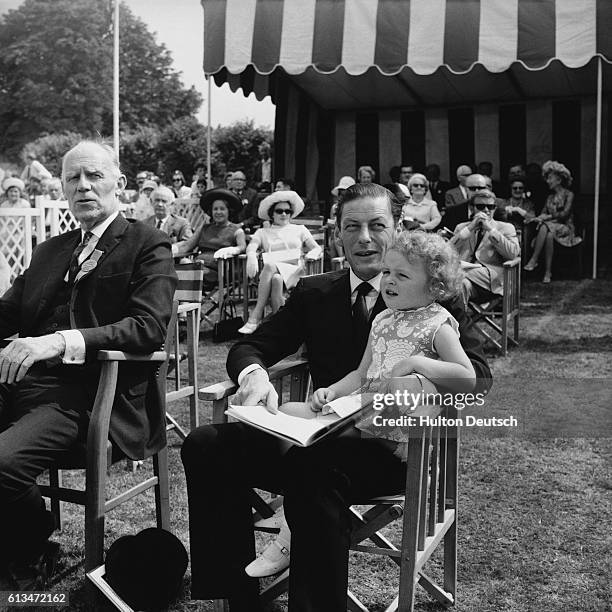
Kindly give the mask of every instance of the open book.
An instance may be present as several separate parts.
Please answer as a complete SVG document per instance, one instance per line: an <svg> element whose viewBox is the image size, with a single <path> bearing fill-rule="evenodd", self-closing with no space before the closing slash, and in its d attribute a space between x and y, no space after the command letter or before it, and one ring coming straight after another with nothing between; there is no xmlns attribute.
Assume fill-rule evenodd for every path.
<svg viewBox="0 0 612 612"><path fill-rule="evenodd" d="M280 411L276 414L272 414L263 406L241 406L231 405L226 414L238 420L275 436L304 447L309 446L331 433L347 425L356 421L358 413L371 402L371 397L365 393L342 397L334 400L325 405L323 412L314 412L304 403L296 403L286 404L288 410L297 414L288 414ZM292 404L302 409L291 410Z"/></svg>

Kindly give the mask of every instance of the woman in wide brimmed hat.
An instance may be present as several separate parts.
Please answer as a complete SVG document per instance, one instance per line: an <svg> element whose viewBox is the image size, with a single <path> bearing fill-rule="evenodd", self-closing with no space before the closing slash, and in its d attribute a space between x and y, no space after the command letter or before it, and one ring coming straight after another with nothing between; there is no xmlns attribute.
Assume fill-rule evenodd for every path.
<svg viewBox="0 0 612 612"><path fill-rule="evenodd" d="M543 249L545 253L545 271L543 279L544 284L551 282L551 275L554 246L555 242L566 247L571 247L580 243L583 239L575 234L572 211L574 199L574 194L569 189L572 182L572 177L568 168L562 163L555 161L547 161L542 167L542 174L552 192L547 198L544 208L540 214L529 221L531 223L536 223L537 232L533 252L529 261L524 268L528 271L533 271L538 265L538 259Z"/></svg>
<svg viewBox="0 0 612 612"><path fill-rule="evenodd" d="M31 206L28 200L27 200L22 197L25 192L25 186L23 181L16 177L9 177L3 181L2 186L5 193L5 199L0 206L5 207L29 208Z"/></svg>
<svg viewBox="0 0 612 612"><path fill-rule="evenodd" d="M203 261L206 267L204 278L207 284L217 284L217 259L230 257L245 251L246 241L244 231L234 222L242 206L241 201L233 192L223 188L218 188L205 191L200 200L200 205L203 210L210 218L211 222L204 225L187 240L175 243L172 247L174 257L185 255L193 251L198 250L197 259Z"/></svg>
<svg viewBox="0 0 612 612"><path fill-rule="evenodd" d="M260 275L257 303L247 322L238 332L245 334L253 333L263 318L266 305L269 299L274 313L284 304L284 288L290 289L296 284L303 270L301 263L302 252L306 249L305 258L313 260L320 258L322 250L304 225L291 224L291 220L302 213L305 204L295 191L277 191L263 199L259 205L258 214L260 219L271 222L270 226L256 230L247 248L247 275L252 279L259 270L257 255L258 250L263 251L264 265Z"/></svg>

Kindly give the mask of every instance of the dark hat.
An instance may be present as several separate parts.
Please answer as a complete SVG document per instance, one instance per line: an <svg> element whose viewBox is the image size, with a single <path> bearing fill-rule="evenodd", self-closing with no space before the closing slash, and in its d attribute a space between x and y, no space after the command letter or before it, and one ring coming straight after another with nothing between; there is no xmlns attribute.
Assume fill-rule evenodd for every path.
<svg viewBox="0 0 612 612"><path fill-rule="evenodd" d="M179 594L188 563L187 553L183 545L176 536L161 528L148 528L136 534L121 537L113 543L106 554L105 565L105 580L126 603L135 610L150 611L164 610Z"/></svg>
<svg viewBox="0 0 612 612"><path fill-rule="evenodd" d="M226 202L230 213L230 218L238 214L242 208L242 203L239 197L233 192L224 188L215 188L205 191L202 195L200 201L200 206L204 212L210 216L213 202L217 200L222 200Z"/></svg>

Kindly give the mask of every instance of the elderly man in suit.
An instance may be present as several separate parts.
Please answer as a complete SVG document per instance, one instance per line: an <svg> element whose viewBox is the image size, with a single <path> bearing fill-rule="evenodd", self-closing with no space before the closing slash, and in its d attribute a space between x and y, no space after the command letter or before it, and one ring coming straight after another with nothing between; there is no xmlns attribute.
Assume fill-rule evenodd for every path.
<svg viewBox="0 0 612 612"><path fill-rule="evenodd" d="M167 187L162 186L155 189L151 195L151 200L155 214L147 218L145 222L150 225L166 233L172 243L180 242L186 240L192 236L193 232L189 221L185 218L171 212L171 206L175 199L173 191Z"/></svg>
<svg viewBox="0 0 612 612"><path fill-rule="evenodd" d="M101 349L115 349L144 354L159 349L165 339L176 281L169 241L164 234L142 223L126 220L119 212L118 196L126 183L111 147L90 141L80 142L63 157L62 180L71 211L82 227L43 242L35 249L30 266L0 300L0 339L19 333L0 353L0 575L12 582L12 589L44 588L45 570L52 565L60 547L47 540L55 527L52 515L47 511L36 483L37 476L62 452L87 435L88 411L93 404L99 372L95 354ZM139 460L156 452L165 444L165 428L153 429L150 422L163 422L160 405L145 399L148 384L154 381L155 371L150 365L127 365L121 369L110 424L110 439L128 457Z"/></svg>
<svg viewBox="0 0 612 612"><path fill-rule="evenodd" d="M245 230L249 230L254 226L260 223L257 214L258 195L256 191L246 186L247 182L245 173L239 170L232 173L231 180L231 189L238 197L243 205L238 217L240 224Z"/></svg>
<svg viewBox="0 0 612 612"><path fill-rule="evenodd" d="M284 492L285 513L292 533L289 605L292 610L345 610L351 520L348 508L366 497L403 491L406 465L376 438L331 437L307 448L292 447L285 455L279 439L239 423L204 426L191 432L181 450L186 473L189 501L192 578L192 598L229 598L231 612L260 610L257 580L248 577L243 568L255 558L249 490L254 486ZM373 183L350 186L339 200L335 236L343 248L351 268L301 279L284 307L248 337L233 346L226 362L230 376L240 384L240 402L245 405L266 404L271 413L276 411L278 398L265 369L306 345L314 389L336 382L359 364L365 348L372 319L385 308L380 292L383 258L394 235L400 211L389 191ZM461 341L477 371L482 391L490 385L490 372L480 350L480 340L472 329L459 300L446 305L460 323ZM402 379L402 388L416 392L422 389L413 376ZM434 388L425 381L426 392Z"/></svg>
<svg viewBox="0 0 612 612"><path fill-rule="evenodd" d="M466 203L469 199L470 195L466 185L467 178L472 175L472 171L470 167L466 165L460 165L457 169L456 174L459 185L456 187L448 190L445 195L445 209L448 209L458 205Z"/></svg>
<svg viewBox="0 0 612 612"><path fill-rule="evenodd" d="M471 205L471 199L474 194L487 189L487 180L485 176L478 174L471 174L465 180L464 191L468 194L466 200L446 209L445 214L443 218L442 225L451 230L455 230L458 225L471 219L473 212Z"/></svg>
<svg viewBox="0 0 612 612"><path fill-rule="evenodd" d="M472 197L471 202L474 212L471 220L458 225L451 242L456 248L462 261L465 277L463 284L463 292L465 304L470 300L485 302L494 295L501 295L503 291L503 263L520 255L520 247L514 226L509 223L493 220L493 214L497 207L495 195L490 190L480 190Z"/></svg>

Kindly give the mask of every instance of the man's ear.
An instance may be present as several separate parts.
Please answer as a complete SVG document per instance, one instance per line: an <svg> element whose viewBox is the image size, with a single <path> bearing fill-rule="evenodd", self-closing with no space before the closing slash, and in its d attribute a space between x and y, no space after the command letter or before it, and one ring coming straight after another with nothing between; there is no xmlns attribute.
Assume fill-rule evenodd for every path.
<svg viewBox="0 0 612 612"><path fill-rule="evenodd" d="M118 196L125 188L127 184L127 180L125 176L125 175L122 174L118 177L117 182L116 195Z"/></svg>

